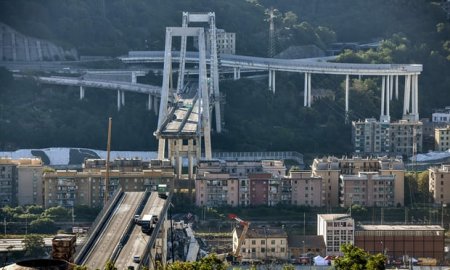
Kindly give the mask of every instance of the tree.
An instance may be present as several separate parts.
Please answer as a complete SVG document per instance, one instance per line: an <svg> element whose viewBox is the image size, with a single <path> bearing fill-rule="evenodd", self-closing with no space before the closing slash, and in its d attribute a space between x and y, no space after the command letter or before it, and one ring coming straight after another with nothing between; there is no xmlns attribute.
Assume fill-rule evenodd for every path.
<svg viewBox="0 0 450 270"><path fill-rule="evenodd" d="M50 233L55 233L56 229L56 227L55 223L52 219L46 218L38 218L40 219L33 220L30 224L30 232L35 233L47 233L52 234Z"/></svg>
<svg viewBox="0 0 450 270"><path fill-rule="evenodd" d="M386 258L383 254L377 254L372 256L362 249L355 246L351 244L344 244L341 246L341 250L344 254L344 256L340 257L335 260L335 266L337 270L384 270Z"/></svg>
<svg viewBox="0 0 450 270"><path fill-rule="evenodd" d="M25 255L26 257L35 258L39 258L45 256L46 251L45 250L45 244L44 240L42 236L33 234L28 234L30 235L26 235L23 241L23 242L25 249Z"/></svg>
<svg viewBox="0 0 450 270"><path fill-rule="evenodd" d="M61 206L55 206L57 207L52 207L45 210L43 214L44 217L47 217L53 219L57 221L66 221L71 219L71 211Z"/></svg>
<svg viewBox="0 0 450 270"><path fill-rule="evenodd" d="M183 262L177 261L169 265L168 264L167 270L225 270L227 269L227 265L214 254L212 254L205 257L198 261L194 262Z"/></svg>

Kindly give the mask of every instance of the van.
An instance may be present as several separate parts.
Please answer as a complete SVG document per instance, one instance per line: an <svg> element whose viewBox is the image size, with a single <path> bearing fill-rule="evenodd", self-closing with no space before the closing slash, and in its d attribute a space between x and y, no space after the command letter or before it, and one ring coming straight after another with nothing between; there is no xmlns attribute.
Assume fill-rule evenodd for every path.
<svg viewBox="0 0 450 270"><path fill-rule="evenodd" d="M133 262L135 263L139 263L140 261L140 256L136 255L134 256L133 257Z"/></svg>

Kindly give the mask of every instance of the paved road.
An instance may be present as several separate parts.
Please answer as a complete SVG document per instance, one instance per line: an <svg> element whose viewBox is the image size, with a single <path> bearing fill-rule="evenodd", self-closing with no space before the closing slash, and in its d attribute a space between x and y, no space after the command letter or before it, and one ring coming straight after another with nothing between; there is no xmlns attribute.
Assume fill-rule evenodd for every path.
<svg viewBox="0 0 450 270"><path fill-rule="evenodd" d="M106 262L109 259L118 243L130 219L132 219L136 209L144 196L144 192L125 192L123 201L121 203L115 211L112 218L95 244L91 253L87 257L84 263L89 269L103 269Z"/></svg>
<svg viewBox="0 0 450 270"><path fill-rule="evenodd" d="M151 237L141 232L141 226L135 226L130 237L128 241L123 248L118 257L115 263L116 269L127 269L128 266L133 266L137 269L138 264L133 262L133 256L137 255L141 256L150 238ZM164 205L165 200L159 198L157 192L152 192L145 206L141 216L145 214L155 214L159 216L161 212Z"/></svg>

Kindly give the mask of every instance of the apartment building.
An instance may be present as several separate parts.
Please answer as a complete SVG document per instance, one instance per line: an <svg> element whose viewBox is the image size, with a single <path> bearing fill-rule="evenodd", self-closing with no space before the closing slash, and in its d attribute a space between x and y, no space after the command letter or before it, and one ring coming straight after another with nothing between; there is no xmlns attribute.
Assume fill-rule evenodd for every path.
<svg viewBox="0 0 450 270"><path fill-rule="evenodd" d="M432 122L441 123L450 123L450 106L448 106L443 109L439 109L435 112L432 115Z"/></svg>
<svg viewBox="0 0 450 270"><path fill-rule="evenodd" d="M227 32L223 29L216 29L217 51L220 54L236 54L236 35L235 33ZM210 32L206 30L206 47L209 52L211 47L210 42Z"/></svg>
<svg viewBox="0 0 450 270"><path fill-rule="evenodd" d="M290 181L291 187L291 199L290 203L293 205L301 206L299 205L318 207L322 206L322 203L324 199L322 191L322 177L318 176L314 176L311 171L307 171L291 170L288 177Z"/></svg>
<svg viewBox="0 0 450 270"><path fill-rule="evenodd" d="M264 205L276 205L282 200L278 193L282 186L282 178L286 172L286 168L282 161L273 160L257 161L233 161L212 160L208 161L201 161L198 163L195 183L196 197L196 205L201 206L210 206L229 205L233 206Z"/></svg>
<svg viewBox="0 0 450 270"><path fill-rule="evenodd" d="M356 175L341 175L341 207L350 207L354 204L357 204L370 207L380 207L395 206L395 192L394 194L395 179L395 175L381 175L377 172L360 172Z"/></svg>
<svg viewBox="0 0 450 270"><path fill-rule="evenodd" d="M389 122L383 122L378 121L374 118L369 118L362 121L352 121L352 144L354 145L354 149L355 153L390 153L389 130Z"/></svg>
<svg viewBox="0 0 450 270"><path fill-rule="evenodd" d="M434 146L435 144L434 150L437 151L447 151L450 147L450 125L445 126L447 127L435 128L434 131Z"/></svg>
<svg viewBox="0 0 450 270"><path fill-rule="evenodd" d="M422 130L422 122L418 121L402 120L397 121L390 124L390 139L391 147L390 152L395 154L399 154L410 157L414 155L415 153L422 152L423 139Z"/></svg>
<svg viewBox="0 0 450 270"><path fill-rule="evenodd" d="M26 159L21 159L17 160L18 183L17 192L17 199L18 205L27 205L32 204L39 205L43 205L44 191L43 179L42 177L44 169L44 164L40 158L28 158Z"/></svg>
<svg viewBox="0 0 450 270"><path fill-rule="evenodd" d="M416 258L434 258L440 263L444 262L445 230L441 226L431 225L361 225L356 228L354 240L354 245L363 249L369 253L373 254L380 253L385 254L389 257L394 259L401 258L405 255Z"/></svg>
<svg viewBox="0 0 450 270"><path fill-rule="evenodd" d="M14 159L8 158L0 158L0 206L2 207L7 205L12 206L31 204L43 205L43 194L42 173L44 168L41 159L37 158Z"/></svg>
<svg viewBox="0 0 450 270"><path fill-rule="evenodd" d="M358 181L364 178L368 178L367 174L363 175L359 178L359 172L370 172L378 174L377 186L368 186L364 187L365 192L372 195L379 192L378 181L382 181L391 183L391 177L395 179L393 183L394 193L394 205L404 205L404 183L405 169L403 161L399 158L377 157L370 157L366 158L356 157L344 157L340 159L333 157L327 157L325 158L318 158L313 161L312 170L313 175L322 177L322 185L323 197L322 205L325 206L335 207L341 205L342 200L353 200L349 196L355 192L345 195L345 190L342 182L345 180L347 184L348 192L350 192L350 180L353 179L351 182ZM354 185L360 185L358 190L362 190L363 183L358 184L355 182ZM346 177L341 178L342 174Z"/></svg>
<svg viewBox="0 0 450 270"><path fill-rule="evenodd" d="M354 237L355 223L352 217L346 214L320 214L317 218L317 235L323 236L326 248L326 256L339 256L343 255L340 249L340 245L347 243L354 243Z"/></svg>
<svg viewBox="0 0 450 270"><path fill-rule="evenodd" d="M429 167L429 190L436 204L450 204L450 165L441 165L441 167Z"/></svg>
<svg viewBox="0 0 450 270"><path fill-rule="evenodd" d="M259 261L272 260L288 260L288 237L286 231L282 228L260 227L262 228L251 228L247 231L245 240L241 247L240 253L243 262L261 260ZM242 228L234 228L232 235L233 235L233 252L236 252L238 244L239 237L242 233Z"/></svg>
<svg viewBox="0 0 450 270"><path fill-rule="evenodd" d="M49 172L45 172L43 177L44 181L44 207L58 206L71 207L75 205L87 205L91 207L101 207L103 203L105 188L105 182L106 172L105 168L101 166L102 161L87 160L84 165L86 170L81 172L73 170L60 170ZM119 169L110 170L109 178L110 177L108 190L111 194L120 187L125 191L144 191L148 189L156 190L157 184L166 184L173 188L174 174L173 170L168 160L160 161L151 161L150 167L144 169L140 169L140 165L132 169L135 164L132 163Z"/></svg>
<svg viewBox="0 0 450 270"><path fill-rule="evenodd" d="M355 153L374 154L395 154L404 155L409 157L418 152L422 152L423 142L422 122L413 120L403 119L397 122L377 121L373 118L372 118L361 121L352 122L352 145L353 143Z"/></svg>

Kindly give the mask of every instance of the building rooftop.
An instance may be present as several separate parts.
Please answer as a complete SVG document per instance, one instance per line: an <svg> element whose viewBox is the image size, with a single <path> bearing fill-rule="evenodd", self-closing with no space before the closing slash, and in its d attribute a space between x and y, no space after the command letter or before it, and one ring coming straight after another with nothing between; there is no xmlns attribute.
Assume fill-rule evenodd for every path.
<svg viewBox="0 0 450 270"><path fill-rule="evenodd" d="M351 216L347 214L321 214L317 215L320 216L323 220L328 221L336 220L347 219L347 218L351 219Z"/></svg>
<svg viewBox="0 0 450 270"><path fill-rule="evenodd" d="M372 231L442 231L445 229L438 225L360 225L356 228L359 230Z"/></svg>
<svg viewBox="0 0 450 270"><path fill-rule="evenodd" d="M285 230L281 228L269 227L257 227L255 228L249 228L246 235L246 239L257 238L265 238L269 237L270 238L287 238L288 236ZM237 231L238 236L239 235L243 232L241 227L237 227L236 229Z"/></svg>
<svg viewBox="0 0 450 270"><path fill-rule="evenodd" d="M295 247L299 248L303 248L303 243L305 248L309 248L312 247L316 248L325 249L326 247L325 245L323 236L319 235L304 235L306 236L300 235L289 235L288 238L288 245L290 248Z"/></svg>

